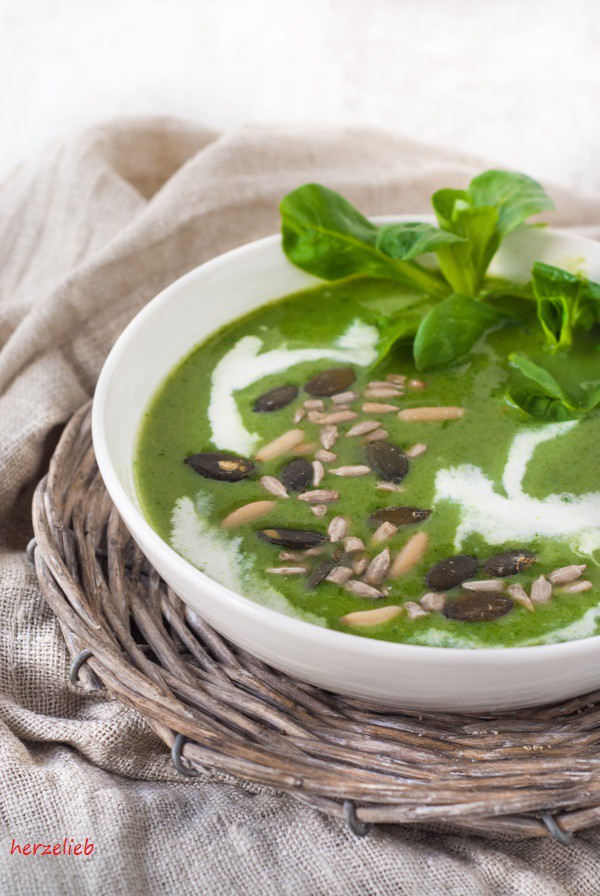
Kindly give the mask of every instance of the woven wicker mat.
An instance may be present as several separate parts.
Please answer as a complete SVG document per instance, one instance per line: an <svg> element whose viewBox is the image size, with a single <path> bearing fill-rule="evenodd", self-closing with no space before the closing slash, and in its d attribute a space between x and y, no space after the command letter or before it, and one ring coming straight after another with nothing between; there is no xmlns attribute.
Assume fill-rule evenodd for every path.
<svg viewBox="0 0 600 896"><path fill-rule="evenodd" d="M278 788L346 820L357 835L366 834L371 823L448 823L472 831L527 836L553 836L567 844L574 832L600 822L600 692L552 706L497 714L463 716L382 709L328 693L278 673L221 638L173 593L150 566L119 519L98 473L91 441L90 408L87 404L70 421L56 450L47 477L39 483L34 499L33 519L36 538L31 547L43 593L59 620L72 657L71 680L83 688L106 688L109 693L141 713L171 751L177 769L186 776L209 767L255 783Z"/></svg>

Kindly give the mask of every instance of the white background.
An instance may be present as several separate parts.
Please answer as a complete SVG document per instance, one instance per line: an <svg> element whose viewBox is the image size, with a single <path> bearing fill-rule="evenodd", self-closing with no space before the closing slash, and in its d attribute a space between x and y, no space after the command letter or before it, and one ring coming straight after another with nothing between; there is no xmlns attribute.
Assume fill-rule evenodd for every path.
<svg viewBox="0 0 600 896"><path fill-rule="evenodd" d="M165 114L190 117L222 130L251 121L319 122L376 124L431 143L444 144L579 190L600 191L600 2L596 0L169 0L0 0L0 173L64 133L107 118L142 114Z"/></svg>

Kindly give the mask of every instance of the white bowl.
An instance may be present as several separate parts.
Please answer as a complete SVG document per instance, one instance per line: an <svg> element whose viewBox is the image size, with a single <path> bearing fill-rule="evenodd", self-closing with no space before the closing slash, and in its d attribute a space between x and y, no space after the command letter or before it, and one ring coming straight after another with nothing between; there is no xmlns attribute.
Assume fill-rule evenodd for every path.
<svg viewBox="0 0 600 896"><path fill-rule="evenodd" d="M555 645L521 648L467 650L406 645L381 641L326 629L269 609L224 587L192 566L159 537L142 515L134 483L133 460L139 426L151 396L174 366L198 344L223 325L273 299L319 282L292 266L281 252L280 236L273 236L231 251L197 268L168 287L139 313L117 341L105 364L98 381L93 408L93 439L98 464L108 490L124 522L147 557L177 594L224 636L276 668L305 681L350 696L399 707L449 711L488 710L548 703L600 688L600 636ZM584 260L587 275L600 280L600 244L568 233L533 227L507 238L494 264L493 272L526 280L534 259L562 265ZM382 220L409 220L401 216Z"/></svg>

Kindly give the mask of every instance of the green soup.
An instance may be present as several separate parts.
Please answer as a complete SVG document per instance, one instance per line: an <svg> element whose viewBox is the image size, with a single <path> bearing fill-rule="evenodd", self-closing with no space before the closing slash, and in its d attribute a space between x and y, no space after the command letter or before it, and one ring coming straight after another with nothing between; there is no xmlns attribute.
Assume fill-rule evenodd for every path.
<svg viewBox="0 0 600 896"><path fill-rule="evenodd" d="M465 363L418 375L409 352L398 351L372 373L377 321L412 299L403 287L384 281L352 279L302 292L263 307L225 327L191 352L164 382L144 415L135 462L137 488L145 515L162 538L199 569L251 599L330 628L389 641L448 647L503 647L549 643L596 635L600 621L600 468L597 461L600 438L600 414L593 413L580 420L549 424L527 419L503 400L512 374L506 357L519 349L553 367L534 320L494 331L478 344ZM319 414L333 413L339 405L323 397L324 409L296 414L311 397L302 388L317 372L351 366L356 378L350 387L359 397L349 403L357 417L339 423L332 460L323 462L324 476L317 489L339 493L320 516L296 492L280 498L264 490L262 476L279 478L297 449L257 464L255 474L234 483L200 476L184 459L199 452L224 451L252 459L261 447L294 428L304 432L300 450L311 463L321 447ZM433 565L457 554L475 557L481 568L470 578L489 580L483 565L492 555L513 549L534 552L536 563L489 586L506 596L509 587L520 583L528 596L536 579L573 563L587 567L577 582L591 582L578 591L555 585L550 599L527 606L517 600L505 615L481 621L448 618L444 611L413 612L428 591L425 576ZM325 559L348 564L339 546L324 541L319 557L260 540L257 532L283 528L326 533L332 517L344 517L348 535L363 540L367 561L389 546L392 559L418 530L429 536L424 555L411 569L378 585L384 596L368 599L331 580L308 587L309 571ZM348 437L349 429L365 420L377 421L388 434L385 441L405 450L420 444L428 450L408 460L408 471L395 492L379 489L383 477L374 470L355 476L336 476L331 470L367 465L368 434ZM426 520L398 527L387 541L372 545L374 529L367 519L376 510L398 505L432 511ZM573 390L598 377L597 334L584 334L570 352L569 374ZM444 422L409 422L394 411L367 412L362 405L374 402L402 409L445 406L465 409L462 417ZM257 413L253 407L260 396L280 385L297 385L298 397L278 410ZM228 529L221 524L234 510L255 501L273 501L266 515ZM343 617L380 606L401 607L395 616L382 624L349 626ZM390 397L371 381L385 382L388 374L406 375L406 385ZM448 605L460 594L478 595L458 585L443 592ZM266 572L281 567L307 566L307 575ZM410 380L425 380L426 389Z"/></svg>

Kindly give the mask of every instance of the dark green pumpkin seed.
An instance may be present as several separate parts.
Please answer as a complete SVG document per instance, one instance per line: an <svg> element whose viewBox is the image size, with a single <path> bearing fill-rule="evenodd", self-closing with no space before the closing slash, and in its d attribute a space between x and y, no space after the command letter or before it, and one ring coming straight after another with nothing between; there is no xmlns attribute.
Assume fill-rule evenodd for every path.
<svg viewBox="0 0 600 896"><path fill-rule="evenodd" d="M306 392L314 396L324 397L333 395L344 391L350 387L355 379L355 372L350 368L334 368L321 372L315 376L305 384L305 388Z"/></svg>
<svg viewBox="0 0 600 896"><path fill-rule="evenodd" d="M312 482L314 471L312 464L304 458L297 458L288 463L281 472L280 477L288 492L304 492Z"/></svg>
<svg viewBox="0 0 600 896"><path fill-rule="evenodd" d="M254 412L270 412L278 410L286 406L294 400L298 395L299 389L293 385L284 385L275 388L265 393L256 400L253 409Z"/></svg>
<svg viewBox="0 0 600 896"><path fill-rule="evenodd" d="M231 454L219 452L202 452L185 458L185 463L189 464L194 470L205 478L222 481L235 482L250 477L257 467L251 460Z"/></svg>
<svg viewBox="0 0 600 896"><path fill-rule="evenodd" d="M311 572L307 582L308 589L313 589L323 581L324 581L335 566L334 560L328 558L316 565Z"/></svg>
<svg viewBox="0 0 600 896"><path fill-rule="evenodd" d="M373 526L378 526L384 522L388 522L396 526L410 525L424 521L431 515L431 510L405 506L393 506L376 511L369 516L368 523Z"/></svg>
<svg viewBox="0 0 600 896"><path fill-rule="evenodd" d="M514 603L510 598L494 592L479 592L477 593L460 595L446 603L442 611L447 618L454 620L479 622L492 620L502 617L512 610Z"/></svg>
<svg viewBox="0 0 600 896"><path fill-rule="evenodd" d="M269 543L284 547L303 549L318 546L327 540L326 536L313 531L282 528L270 528L261 530L257 534L258 538Z"/></svg>
<svg viewBox="0 0 600 896"><path fill-rule="evenodd" d="M426 576L426 584L433 591L445 591L449 590L474 576L478 571L479 565L476 559L468 555L457 555L448 558L434 565L428 572Z"/></svg>
<svg viewBox="0 0 600 896"><path fill-rule="evenodd" d="M397 446L385 441L376 441L369 444L366 452L369 465L373 469L386 481L398 483L402 481L408 472L408 459L402 450Z"/></svg>
<svg viewBox="0 0 600 896"><path fill-rule="evenodd" d="M495 577L504 577L514 575L524 570L528 569L537 562L536 555L528 550L522 549L506 551L493 556L487 561L484 567L484 571L489 575Z"/></svg>

